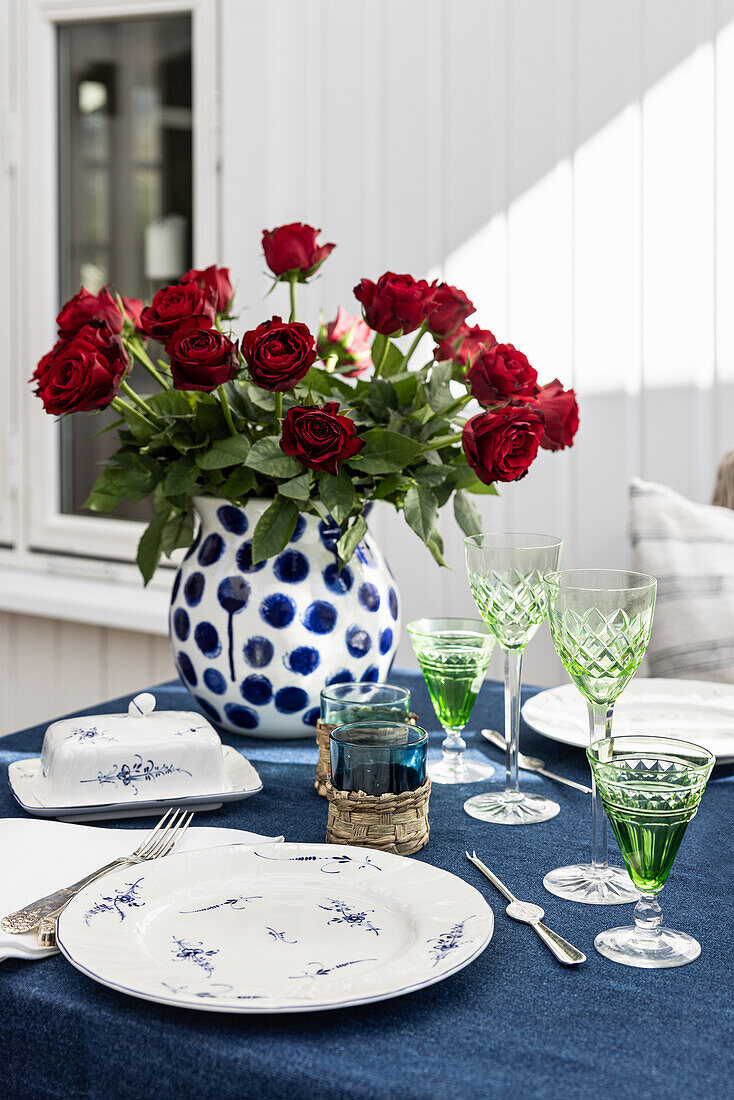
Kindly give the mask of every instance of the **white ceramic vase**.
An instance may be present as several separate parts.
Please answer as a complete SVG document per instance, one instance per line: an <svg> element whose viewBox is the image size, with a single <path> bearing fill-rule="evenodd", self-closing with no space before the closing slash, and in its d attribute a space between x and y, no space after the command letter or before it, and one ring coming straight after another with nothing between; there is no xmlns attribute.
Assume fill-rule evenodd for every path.
<svg viewBox="0 0 734 1100"><path fill-rule="evenodd" d="M242 509L217 498L197 498L195 505L201 521L197 537L174 578L169 623L173 657L182 680L207 715L226 730L248 736L276 739L306 737L318 718L320 690L327 684L351 681L382 681L387 678L399 640L400 606L396 585L380 549L368 535L347 567L339 570L335 543L341 534L337 525L302 514L287 548L279 555L255 566L251 564L252 533L269 500L251 500Z"/></svg>

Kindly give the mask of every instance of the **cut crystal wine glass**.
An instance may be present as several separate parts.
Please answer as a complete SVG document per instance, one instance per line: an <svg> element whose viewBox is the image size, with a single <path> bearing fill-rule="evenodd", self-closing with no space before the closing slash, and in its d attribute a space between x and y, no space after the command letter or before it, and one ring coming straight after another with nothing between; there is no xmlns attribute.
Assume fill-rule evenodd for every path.
<svg viewBox="0 0 734 1100"><path fill-rule="evenodd" d="M597 788L629 873L641 896L635 907L633 925L615 928L599 933L594 941L597 951L613 961L641 968L660 968L684 965L700 955L700 944L692 936L662 926L662 914L657 898L667 879L689 822L695 814L716 759L707 749L677 739L648 736L624 736L597 740L586 750Z"/></svg>
<svg viewBox="0 0 734 1100"><path fill-rule="evenodd" d="M426 619L408 623L407 630L426 682L435 712L447 735L442 745L443 760L429 765L428 774L433 782L453 784L475 782L492 778L495 769L489 761L466 761L465 754L466 744L462 734L482 685L496 640L481 620L456 618Z"/></svg>
<svg viewBox="0 0 734 1100"><path fill-rule="evenodd" d="M484 793L473 797L464 804L465 811L472 816L495 824L520 825L542 822L556 816L561 808L547 797L520 791L518 765L521 671L523 651L546 615L543 575L558 568L563 541L555 536L509 533L469 536L465 541L467 569L470 587L479 613L505 653L505 718L506 778L504 791Z"/></svg>
<svg viewBox="0 0 734 1100"><path fill-rule="evenodd" d="M587 701L589 717L590 743L611 735L614 704L638 668L648 643L652 626L657 582L650 576L629 571L573 569L550 574L545 579L550 630L556 650L571 679ZM544 884L549 892L566 899L592 904L615 904L635 901L639 895L625 869L608 864L606 818L598 799L592 772L592 862L559 868L545 875Z"/></svg>

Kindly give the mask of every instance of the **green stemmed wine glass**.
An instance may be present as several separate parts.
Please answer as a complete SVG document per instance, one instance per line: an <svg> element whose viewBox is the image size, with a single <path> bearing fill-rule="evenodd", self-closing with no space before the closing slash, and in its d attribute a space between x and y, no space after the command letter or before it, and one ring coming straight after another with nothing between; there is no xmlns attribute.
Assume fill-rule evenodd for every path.
<svg viewBox="0 0 734 1100"><path fill-rule="evenodd" d="M543 575L558 568L563 540L553 536L530 534L497 533L472 536L465 539L466 559L470 587L481 616L505 653L505 716L506 774L505 791L476 795L464 804L465 811L472 816L487 822L510 825L525 825L549 820L560 812L558 804L543 796L521 792L519 788L518 758L521 670L523 651L546 615Z"/></svg>
<svg viewBox="0 0 734 1100"><path fill-rule="evenodd" d="M656 595L656 580L648 575L626 571L573 569L546 575L549 623L555 648L571 679L588 703L590 743L611 735L614 704L638 668L650 638ZM543 881L547 891L563 898L589 904L615 904L635 901L639 895L625 869L608 865L606 820L592 778L592 863L567 866L548 872Z"/></svg>
<svg viewBox="0 0 734 1100"><path fill-rule="evenodd" d="M684 965L700 955L701 945L690 935L662 927L662 914L657 898L667 879L689 822L695 814L716 759L707 749L677 739L648 736L624 736L597 740L586 750L598 791L630 875L641 896L634 909L634 925L610 929L599 934L594 940L597 951L613 961L642 968L660 968Z"/></svg>
<svg viewBox="0 0 734 1100"><path fill-rule="evenodd" d="M461 735L473 709L488 667L496 640L482 621L462 618L425 618L408 623L407 630L426 682L435 712L447 735L442 745L443 760L428 766L428 774L433 782L453 784L475 782L491 778L495 771L489 762L466 761L464 754L467 744Z"/></svg>

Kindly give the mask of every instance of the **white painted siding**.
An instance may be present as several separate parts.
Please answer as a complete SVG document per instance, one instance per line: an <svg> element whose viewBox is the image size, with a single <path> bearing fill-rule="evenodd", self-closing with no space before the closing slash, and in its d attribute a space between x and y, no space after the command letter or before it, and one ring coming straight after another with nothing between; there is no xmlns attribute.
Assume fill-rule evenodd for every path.
<svg viewBox="0 0 734 1100"><path fill-rule="evenodd" d="M339 304L356 312L351 289L363 274L374 278L386 269L443 277L465 288L480 309L475 319L525 351L545 382L557 375L578 390L582 424L572 452L541 455L528 478L481 504L487 528L543 531L564 536L566 565L626 565L626 484L633 474L667 483L698 501L710 498L717 458L734 440L734 0L417 0L219 0L219 23L223 116L219 262L229 263L238 282L242 330L286 306L284 290L266 299L260 243L261 229L293 220L311 221L339 246L313 285L299 292L301 312L315 324L319 306L331 317ZM0 625L10 711L16 724L155 678L150 660L140 662L140 637L8 616ZM452 570L438 571L414 535L386 509L373 520L402 590L405 615L471 613L459 535L449 511L442 525ZM551 683L563 678L545 630L529 647L524 679ZM47 704L31 669L38 652L45 653ZM61 634L71 629L75 640L62 661L54 658ZM164 640L153 641L157 676L166 674ZM10 619L28 640L24 648L7 643ZM95 653L95 683L81 654ZM398 661L413 663L405 641Z"/></svg>

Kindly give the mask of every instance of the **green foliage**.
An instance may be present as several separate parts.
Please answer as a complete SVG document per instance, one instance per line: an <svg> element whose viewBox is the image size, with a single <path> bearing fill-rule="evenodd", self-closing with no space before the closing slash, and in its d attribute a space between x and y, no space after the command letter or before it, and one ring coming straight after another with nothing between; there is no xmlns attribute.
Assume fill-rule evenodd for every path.
<svg viewBox="0 0 734 1100"><path fill-rule="evenodd" d="M278 554L284 549L294 532L299 512L294 502L277 495L273 502L261 517L255 528L252 551L252 564L254 565Z"/></svg>

